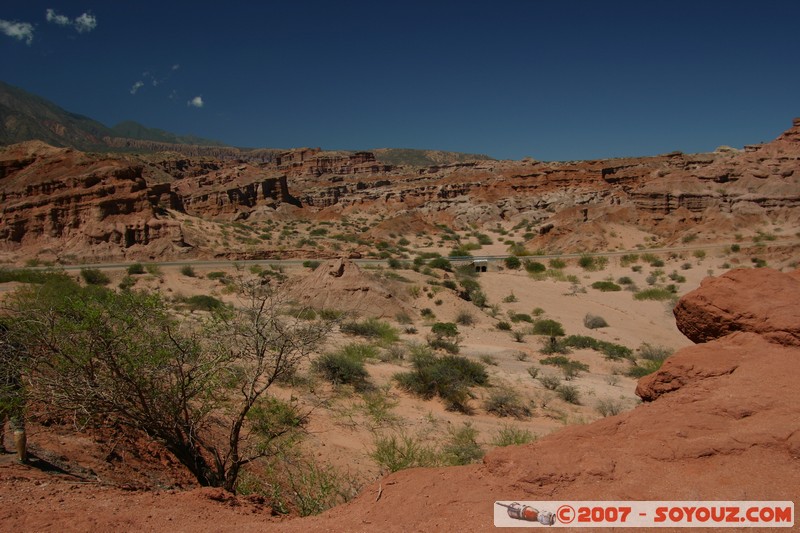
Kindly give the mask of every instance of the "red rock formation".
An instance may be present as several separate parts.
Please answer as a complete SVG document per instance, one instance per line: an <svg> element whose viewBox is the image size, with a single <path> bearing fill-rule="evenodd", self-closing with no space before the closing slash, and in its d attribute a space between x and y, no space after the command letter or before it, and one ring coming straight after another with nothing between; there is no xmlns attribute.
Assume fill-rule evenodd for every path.
<svg viewBox="0 0 800 533"><path fill-rule="evenodd" d="M784 294L800 294L800 275L782 274L770 268L733 270L717 278L705 278L699 288L684 296L674 310L678 328L691 340L698 343L711 341L736 331L752 332L763 336L771 341L787 345L800 346L800 304L780 297Z"/></svg>

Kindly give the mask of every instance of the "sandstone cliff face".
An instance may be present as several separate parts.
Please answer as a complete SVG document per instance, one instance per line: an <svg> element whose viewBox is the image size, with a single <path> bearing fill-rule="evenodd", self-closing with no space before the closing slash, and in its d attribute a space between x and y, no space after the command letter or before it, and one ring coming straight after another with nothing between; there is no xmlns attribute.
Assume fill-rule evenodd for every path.
<svg viewBox="0 0 800 533"><path fill-rule="evenodd" d="M680 350L665 362L661 370L640 380L637 392L647 403L627 413L586 425L567 428L529 445L503 448L491 452L481 465L443 469L415 469L392 474L369 488L355 501L317 517L281 525L281 531L326 531L334 524L336 529L351 531L482 531L492 529L492 504L496 500L793 500L800 498L800 403L794 400L800 368L800 350L791 331L796 330L797 321L789 323L763 305L753 305L749 295L760 294L762 299L792 317L800 313L798 277L767 269L734 272L708 283L682 299L683 307L697 310L692 316L676 313L680 330L693 330L696 321L711 326L723 314L734 333L711 328L701 334L708 342ZM738 300L729 289L732 282L744 297ZM710 302L720 302L726 311L719 311Z"/></svg>
<svg viewBox="0 0 800 533"><path fill-rule="evenodd" d="M384 165L368 152L323 152L318 149L303 149L274 154L259 161L226 152L216 159L204 155L92 156L69 150L53 151L38 143L8 148L0 156L0 195L4 198L0 243L6 250L22 244L63 251L98 245L93 255L130 256L133 246L144 246L135 253L183 253L189 250L179 225L166 213L170 211L228 223L283 206L301 207L304 218L328 219L356 211L379 212L390 218L408 213L430 225L445 223L459 229L506 220L525 220L541 232L527 245L551 251L586 251L605 247L602 226L609 221L657 234L666 245L680 243L682 237L705 227L719 239L730 239L735 233L765 222L800 224L800 120L792 127L773 142L742 151L724 150L709 154L669 154L653 157L576 162L476 161L437 165L426 169ZM197 254L216 255L220 250L202 249Z"/></svg>
<svg viewBox="0 0 800 533"><path fill-rule="evenodd" d="M158 162L132 157L90 155L70 149L57 149L38 142L10 146L0 153L0 251L16 252L27 249L48 253L55 259L83 258L106 259L123 257L134 258L166 258L190 252L192 248L186 241L181 224L170 215L169 210L211 218L224 214L235 214L258 206L275 207L282 202L299 205L298 201L290 195L285 175L266 179L264 172L249 164L167 158Z"/></svg>

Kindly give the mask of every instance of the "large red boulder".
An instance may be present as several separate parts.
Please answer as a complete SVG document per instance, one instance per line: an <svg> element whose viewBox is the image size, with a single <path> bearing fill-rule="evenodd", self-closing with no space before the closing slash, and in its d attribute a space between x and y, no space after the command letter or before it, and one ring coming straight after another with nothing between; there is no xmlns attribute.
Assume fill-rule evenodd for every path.
<svg viewBox="0 0 800 533"><path fill-rule="evenodd" d="M758 333L773 342L789 345L800 346L800 272L786 274L767 268L755 269L736 269L716 278L705 278L699 288L685 295L673 309L678 329L692 341L699 343L717 339L736 331Z"/></svg>

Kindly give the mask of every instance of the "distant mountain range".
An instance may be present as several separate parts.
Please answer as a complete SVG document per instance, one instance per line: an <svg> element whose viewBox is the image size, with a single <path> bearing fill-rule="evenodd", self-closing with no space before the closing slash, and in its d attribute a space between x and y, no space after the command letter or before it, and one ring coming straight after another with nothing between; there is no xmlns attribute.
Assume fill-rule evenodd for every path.
<svg viewBox="0 0 800 533"><path fill-rule="evenodd" d="M39 140L58 147L69 147L85 151L134 151L141 152L174 151L193 156L202 155L262 160L279 151L274 149L250 149L236 148L219 141L189 135L183 136L159 129L147 127L134 121L125 121L113 127L109 127L91 118L67 111L50 101L21 89L0 81L0 145L7 145L32 140ZM493 159L485 155L413 149L382 148L374 150L377 158L383 162L394 165L426 166Z"/></svg>

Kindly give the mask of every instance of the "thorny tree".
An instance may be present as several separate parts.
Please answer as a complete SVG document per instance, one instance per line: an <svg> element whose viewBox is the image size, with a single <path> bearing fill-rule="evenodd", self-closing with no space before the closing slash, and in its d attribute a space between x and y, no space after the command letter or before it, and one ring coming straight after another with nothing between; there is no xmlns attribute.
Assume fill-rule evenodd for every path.
<svg viewBox="0 0 800 533"><path fill-rule="evenodd" d="M116 292L94 287L82 288L71 282L52 283L19 291L11 301L15 336L26 345L31 355L31 367L27 370L32 392L56 408L69 410L89 420L112 419L143 431L164 444L204 485L221 486L233 492L241 467L274 452L274 441L297 426L297 419L266 392L275 382L292 374L303 359L307 358L327 336L332 324L321 321L305 321L286 313L286 303L279 293L260 283L240 280L240 305L200 319L178 321L159 295L133 291Z"/></svg>

